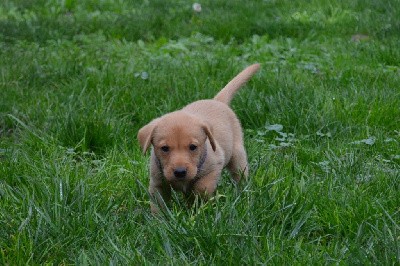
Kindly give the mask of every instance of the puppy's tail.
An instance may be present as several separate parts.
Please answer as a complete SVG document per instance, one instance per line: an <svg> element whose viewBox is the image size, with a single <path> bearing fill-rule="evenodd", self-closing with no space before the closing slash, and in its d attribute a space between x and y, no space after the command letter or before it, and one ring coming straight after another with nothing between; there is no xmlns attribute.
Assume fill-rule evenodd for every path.
<svg viewBox="0 0 400 266"><path fill-rule="evenodd" d="M246 68L230 81L213 99L224 103L228 105L229 105L231 101L235 94L240 88L243 85L259 70L260 66L260 64L254 64Z"/></svg>

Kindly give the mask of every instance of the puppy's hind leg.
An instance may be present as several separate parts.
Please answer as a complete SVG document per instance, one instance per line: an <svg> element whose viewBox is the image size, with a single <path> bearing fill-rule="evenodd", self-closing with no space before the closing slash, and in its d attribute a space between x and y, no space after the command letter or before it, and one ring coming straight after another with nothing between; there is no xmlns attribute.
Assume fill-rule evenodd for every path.
<svg viewBox="0 0 400 266"><path fill-rule="evenodd" d="M247 155L244 146L241 144L239 144L234 146L233 152L230 161L227 166L232 178L238 183L243 175L246 180L248 176L248 168Z"/></svg>

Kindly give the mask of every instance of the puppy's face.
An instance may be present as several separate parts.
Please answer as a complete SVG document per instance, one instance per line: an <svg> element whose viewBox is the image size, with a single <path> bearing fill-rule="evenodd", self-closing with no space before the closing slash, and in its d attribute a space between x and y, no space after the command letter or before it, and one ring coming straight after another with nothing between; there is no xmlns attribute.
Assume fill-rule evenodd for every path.
<svg viewBox="0 0 400 266"><path fill-rule="evenodd" d="M209 139L212 147L215 151L215 144L209 128L201 121L196 118L181 112L174 112L153 121L144 127L139 131L138 138L143 150L146 151L151 142L154 148L154 153L159 167L167 181L172 183L189 182L195 178L199 170L203 165L206 157L207 149L207 139Z"/></svg>
<svg viewBox="0 0 400 266"><path fill-rule="evenodd" d="M174 125L171 125L162 121L155 129L152 142L154 147L154 152L162 167L163 174L168 181L180 182L192 180L197 174L198 168L201 167L202 162L201 161L205 154L206 135L199 125L185 127L185 126L178 123Z"/></svg>

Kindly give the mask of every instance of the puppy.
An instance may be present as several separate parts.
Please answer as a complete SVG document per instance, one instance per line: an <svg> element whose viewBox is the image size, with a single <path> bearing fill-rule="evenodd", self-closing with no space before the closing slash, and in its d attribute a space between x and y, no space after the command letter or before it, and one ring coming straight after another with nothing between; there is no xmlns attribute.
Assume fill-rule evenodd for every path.
<svg viewBox="0 0 400 266"><path fill-rule="evenodd" d="M223 168L227 167L233 179L238 183L242 175L247 179L248 173L247 157L243 142L243 134L239 120L229 105L233 97L240 87L250 79L260 68L260 64L255 64L246 68L234 78L211 100L199 100L188 105L182 109L165 115L155 119L138 131L138 141L144 154L152 144L150 164L150 179L149 192L152 196L151 209L153 213L158 212L158 204L169 201L171 194L171 189L182 191L186 197L191 199L193 195L198 195L205 199L213 195Z"/></svg>

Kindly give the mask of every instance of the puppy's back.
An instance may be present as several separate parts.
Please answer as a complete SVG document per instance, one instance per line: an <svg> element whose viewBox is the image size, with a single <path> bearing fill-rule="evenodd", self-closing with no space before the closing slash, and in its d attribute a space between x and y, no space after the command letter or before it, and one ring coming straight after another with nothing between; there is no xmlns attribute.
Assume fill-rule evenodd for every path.
<svg viewBox="0 0 400 266"><path fill-rule="evenodd" d="M226 104L216 100L210 99L200 100L192 103L183 108L182 110L189 113L193 114L202 119L207 123L212 123L210 124L219 123L229 123L232 118L236 118L236 116L232 109Z"/></svg>

